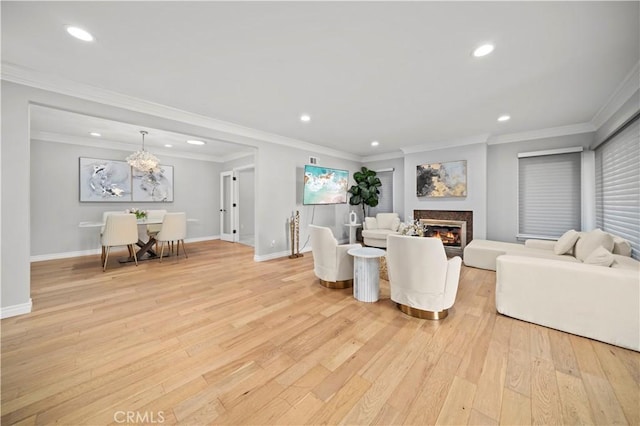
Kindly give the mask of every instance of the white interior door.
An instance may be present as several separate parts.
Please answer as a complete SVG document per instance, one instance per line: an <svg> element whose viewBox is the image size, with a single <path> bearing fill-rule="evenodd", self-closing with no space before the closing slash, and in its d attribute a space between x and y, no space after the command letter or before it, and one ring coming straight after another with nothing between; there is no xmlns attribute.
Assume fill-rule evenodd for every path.
<svg viewBox="0 0 640 426"><path fill-rule="evenodd" d="M231 171L220 173L220 236L221 240L233 242L236 242L237 233L235 229L234 198L234 173Z"/></svg>

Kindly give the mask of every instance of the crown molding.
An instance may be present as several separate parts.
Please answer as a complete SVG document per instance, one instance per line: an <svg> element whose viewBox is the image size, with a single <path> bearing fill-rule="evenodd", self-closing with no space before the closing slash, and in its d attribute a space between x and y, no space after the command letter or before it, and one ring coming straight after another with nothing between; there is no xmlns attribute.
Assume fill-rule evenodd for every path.
<svg viewBox="0 0 640 426"><path fill-rule="evenodd" d="M634 93L640 89L640 63L638 61L605 103L589 122L595 127L593 128L598 129L615 114Z"/></svg>
<svg viewBox="0 0 640 426"><path fill-rule="evenodd" d="M25 68L11 63L2 62L0 72L0 79L7 81L107 105L134 111L205 128L249 139L248 144L256 147L265 142L297 149L310 151L354 161L361 161L361 157L353 154L329 148L304 141L274 134L171 107L116 92L77 82L60 77Z"/></svg>
<svg viewBox="0 0 640 426"><path fill-rule="evenodd" d="M410 146L402 148L401 149L404 154L409 154L436 150L446 148L484 143L486 143L490 135L487 133L485 134L475 135L467 137L459 138L419 145Z"/></svg>
<svg viewBox="0 0 640 426"><path fill-rule="evenodd" d="M112 141L102 138L99 140L89 138L59 134L50 132L34 131L31 134L31 139L46 142L62 143L71 145L86 146L103 149L107 149L130 152L137 150L139 148L126 143ZM170 150L153 148L153 154L159 157L166 156L166 157L181 158L221 163L227 161L222 157L203 154L196 154Z"/></svg>
<svg viewBox="0 0 640 426"><path fill-rule="evenodd" d="M580 123L576 124L523 132L500 135L490 137L486 144L490 145L508 143L547 138L595 132L596 128L590 123Z"/></svg>
<svg viewBox="0 0 640 426"><path fill-rule="evenodd" d="M391 152L362 157L361 160L363 163L366 162L370 162L386 160L401 158L405 157L404 156L403 152L399 151L394 151L392 152Z"/></svg>
<svg viewBox="0 0 640 426"><path fill-rule="evenodd" d="M238 153L230 154L226 156L222 157L222 162L226 162L233 161L238 159L247 157L252 156L254 156L254 152L240 152L242 153Z"/></svg>

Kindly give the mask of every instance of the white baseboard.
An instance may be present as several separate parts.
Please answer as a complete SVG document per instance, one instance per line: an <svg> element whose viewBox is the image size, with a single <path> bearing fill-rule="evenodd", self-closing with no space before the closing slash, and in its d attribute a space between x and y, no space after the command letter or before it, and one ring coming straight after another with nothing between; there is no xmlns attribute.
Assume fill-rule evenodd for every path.
<svg viewBox="0 0 640 426"><path fill-rule="evenodd" d="M278 252L265 255L254 255L254 261L259 262L270 260L278 258L285 257L289 256L292 253L289 251L280 251L282 252ZM311 247L306 247L299 251L302 253L311 252Z"/></svg>
<svg viewBox="0 0 640 426"><path fill-rule="evenodd" d="M191 238L185 239L185 243L194 242L200 242L205 241L216 240L220 239L220 235L213 235L215 236L210 236Z"/></svg>
<svg viewBox="0 0 640 426"><path fill-rule="evenodd" d="M289 251L282 251L280 252L272 253L264 255L254 255L254 261L259 262L270 260L274 259L288 256L290 253Z"/></svg>
<svg viewBox="0 0 640 426"><path fill-rule="evenodd" d="M14 305L9 306L0 308L0 318L3 319L20 315L26 314L31 312L32 308L32 299L30 298L28 302L22 304Z"/></svg>
<svg viewBox="0 0 640 426"><path fill-rule="evenodd" d="M40 255L35 255L30 257L30 262L36 262L43 261L60 259L92 255L101 254L101 248L96 249L70 252L55 253Z"/></svg>
<svg viewBox="0 0 640 426"><path fill-rule="evenodd" d="M35 262L68 258L78 257L85 256L101 254L101 248L79 251L56 253L40 255L36 255L30 256L30 262ZM185 239L185 243L206 241L220 239L219 234L214 236L210 236L200 237Z"/></svg>

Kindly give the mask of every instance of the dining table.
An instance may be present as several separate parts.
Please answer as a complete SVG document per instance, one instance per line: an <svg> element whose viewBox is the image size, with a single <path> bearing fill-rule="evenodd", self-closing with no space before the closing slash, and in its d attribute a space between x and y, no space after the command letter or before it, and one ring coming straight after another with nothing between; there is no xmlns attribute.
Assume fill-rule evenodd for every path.
<svg viewBox="0 0 640 426"><path fill-rule="evenodd" d="M159 255L152 249L156 242L155 235L151 234L146 234L150 237L146 242L140 239L135 243L139 248L136 253L136 257L138 261L149 260L159 258ZM162 217L153 217L149 218L145 218L137 219L137 224L140 226L144 226L154 224L160 224L164 221ZM105 224L105 222L99 221L83 221L79 223L79 228L102 228ZM122 257L117 260L121 263L135 262L133 255L126 257ZM187 219L187 222L197 222L197 219Z"/></svg>

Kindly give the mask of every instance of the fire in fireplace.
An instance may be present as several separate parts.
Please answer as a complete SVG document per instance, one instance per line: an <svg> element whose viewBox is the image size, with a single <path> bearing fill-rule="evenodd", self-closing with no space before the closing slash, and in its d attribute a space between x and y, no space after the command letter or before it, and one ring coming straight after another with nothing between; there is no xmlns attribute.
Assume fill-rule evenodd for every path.
<svg viewBox="0 0 640 426"><path fill-rule="evenodd" d="M429 228L429 230L427 233L427 236L438 238L442 241L444 245L456 246L460 247L460 235L459 237L460 228L440 227Z"/></svg>
<svg viewBox="0 0 640 426"><path fill-rule="evenodd" d="M425 219L420 219L420 222L427 227L427 232L426 236L438 238L442 241L446 252L451 255L461 255L466 244L466 221L445 220Z"/></svg>

